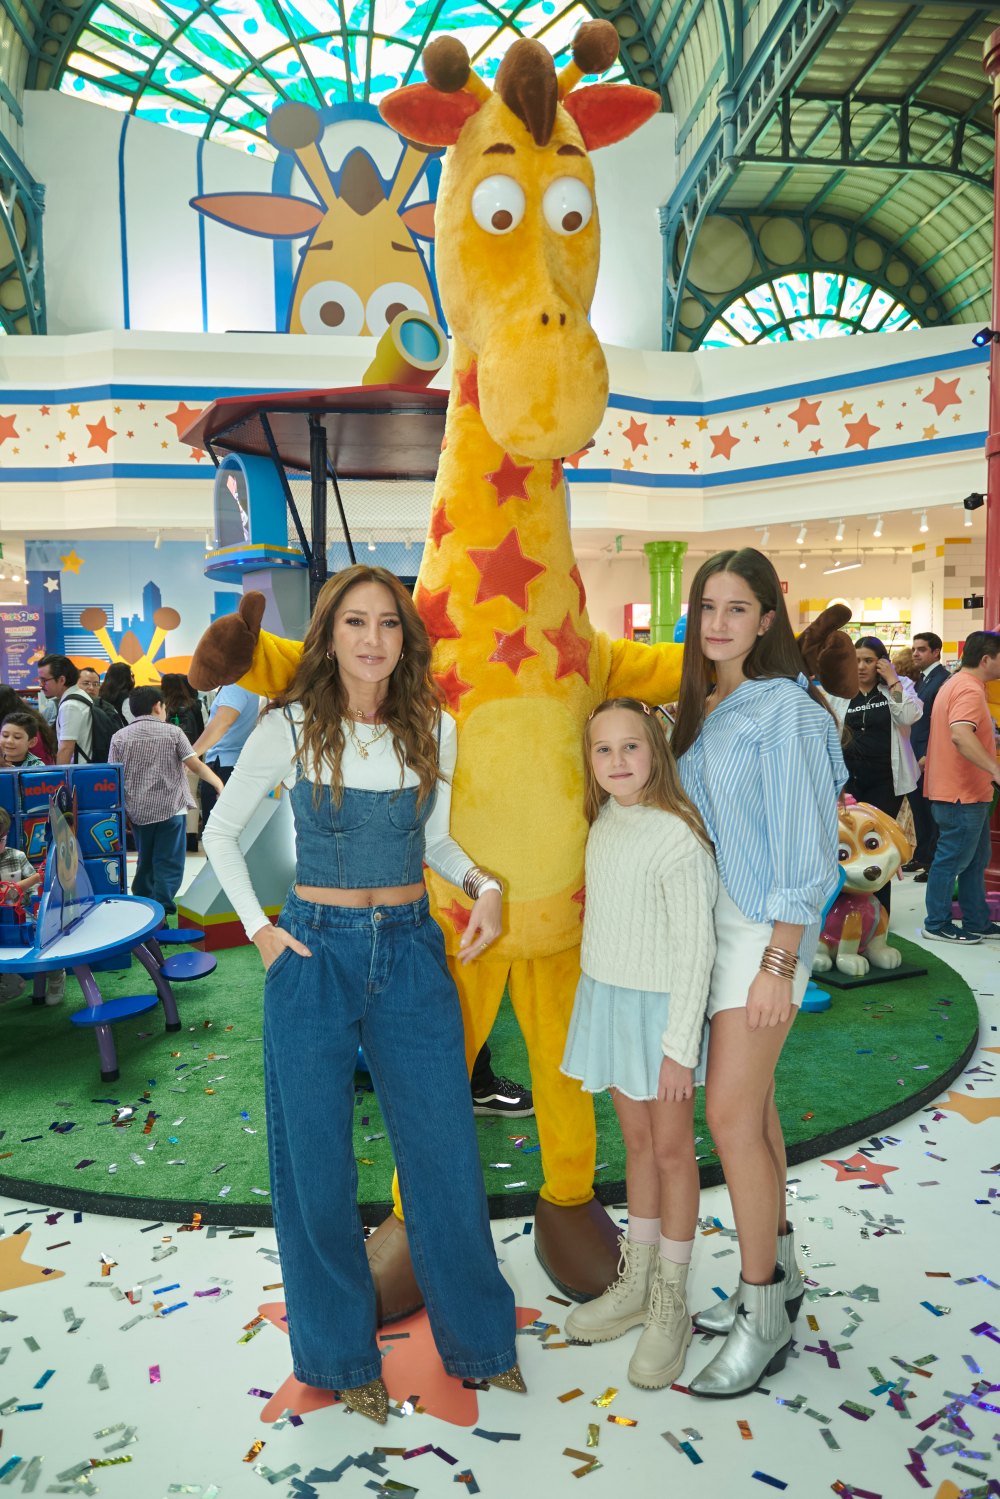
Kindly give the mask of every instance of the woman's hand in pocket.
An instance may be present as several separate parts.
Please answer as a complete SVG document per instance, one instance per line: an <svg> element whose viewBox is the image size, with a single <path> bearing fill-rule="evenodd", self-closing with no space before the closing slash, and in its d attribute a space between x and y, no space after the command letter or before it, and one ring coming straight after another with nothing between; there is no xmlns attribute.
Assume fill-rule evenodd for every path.
<svg viewBox="0 0 1000 1499"><path fill-rule="evenodd" d="M312 956L310 950L285 929L268 923L257 932L252 939L261 956L266 973L286 948L307 958Z"/></svg>

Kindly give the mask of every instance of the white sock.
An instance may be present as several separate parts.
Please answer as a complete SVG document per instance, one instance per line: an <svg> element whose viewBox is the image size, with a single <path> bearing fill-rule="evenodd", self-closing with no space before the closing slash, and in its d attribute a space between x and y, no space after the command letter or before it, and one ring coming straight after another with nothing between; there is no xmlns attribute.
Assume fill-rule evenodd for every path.
<svg viewBox="0 0 1000 1499"><path fill-rule="evenodd" d="M635 1244L652 1245L656 1244L659 1236L660 1223L658 1218L642 1218L629 1214L627 1235L629 1242Z"/></svg>
<svg viewBox="0 0 1000 1499"><path fill-rule="evenodd" d="M675 1264L684 1265L691 1263L694 1239L682 1241L672 1239L660 1234L659 1241L661 1257Z"/></svg>

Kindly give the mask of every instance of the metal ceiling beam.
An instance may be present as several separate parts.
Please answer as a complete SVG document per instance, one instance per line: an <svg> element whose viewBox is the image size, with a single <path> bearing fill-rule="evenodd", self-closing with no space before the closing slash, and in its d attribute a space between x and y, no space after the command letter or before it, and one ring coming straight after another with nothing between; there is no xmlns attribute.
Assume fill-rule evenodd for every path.
<svg viewBox="0 0 1000 1499"><path fill-rule="evenodd" d="M886 56L919 16L919 9L911 4L894 28L882 39L873 56L860 72L855 77L845 91L845 96L852 96L862 87L864 83L877 69Z"/></svg>

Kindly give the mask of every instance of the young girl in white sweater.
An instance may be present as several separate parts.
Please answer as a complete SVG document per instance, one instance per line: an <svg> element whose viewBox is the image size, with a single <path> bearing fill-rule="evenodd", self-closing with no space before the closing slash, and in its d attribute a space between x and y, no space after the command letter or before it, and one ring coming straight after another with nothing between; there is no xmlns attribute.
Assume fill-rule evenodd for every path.
<svg viewBox="0 0 1000 1499"><path fill-rule="evenodd" d="M580 979L561 1069L592 1093L610 1088L626 1149L628 1232L621 1240L620 1277L598 1298L574 1308L565 1322L568 1334L586 1342L609 1341L641 1323L644 1329L627 1370L631 1383L644 1388L664 1388L679 1377L692 1332L684 1294L697 1221L699 1179L693 1140L694 1084L704 1082L704 1021L715 950L713 917L718 882L712 847L697 811L684 793L663 726L647 706L629 697L604 702L590 714L584 735L585 812L591 827L586 850L586 897Z"/></svg>

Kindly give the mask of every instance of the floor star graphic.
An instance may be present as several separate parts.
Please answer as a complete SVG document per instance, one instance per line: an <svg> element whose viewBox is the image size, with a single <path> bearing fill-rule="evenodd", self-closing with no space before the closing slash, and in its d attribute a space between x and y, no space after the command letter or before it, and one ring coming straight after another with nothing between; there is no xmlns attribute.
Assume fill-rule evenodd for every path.
<svg viewBox="0 0 1000 1499"><path fill-rule="evenodd" d="M78 574L84 562L84 559L79 558L74 549L69 554L63 555L60 554L60 559L64 571Z"/></svg>
<svg viewBox="0 0 1000 1499"><path fill-rule="evenodd" d="M962 404L962 399L956 391L961 377L957 377L953 380L946 381L936 377L931 391L923 397L923 401L933 405L939 418L949 406Z"/></svg>
<svg viewBox="0 0 1000 1499"><path fill-rule="evenodd" d="M835 1181L866 1182L881 1186L887 1174L899 1168L889 1165L880 1165L870 1160L865 1156L858 1153L846 1159L823 1160L822 1163L836 1169Z"/></svg>
<svg viewBox="0 0 1000 1499"><path fill-rule="evenodd" d="M723 456L728 462L731 458L732 450L742 440L732 434L728 425L721 433L709 435L712 445L711 457Z"/></svg>
<svg viewBox="0 0 1000 1499"><path fill-rule="evenodd" d="M99 422L95 424L86 424L90 437L88 443L88 448L98 447L107 454L109 441L117 434L107 423L106 418L102 415Z"/></svg>
<svg viewBox="0 0 1000 1499"><path fill-rule="evenodd" d="M546 571L545 567L526 556L522 551L516 529L512 529L495 548L468 548L468 556L481 575L474 602L480 604L498 597L505 597L522 609L528 609L527 590L530 583Z"/></svg>
<svg viewBox="0 0 1000 1499"><path fill-rule="evenodd" d="M800 434L807 427L813 425L820 425L818 414L819 409L822 404L821 400L811 402L802 397L796 408L789 413L790 420L794 421Z"/></svg>
<svg viewBox="0 0 1000 1499"><path fill-rule="evenodd" d="M866 412L857 421L844 423L849 438L845 444L845 448L857 445L863 449L868 450L872 437L881 429L870 422Z"/></svg>
<svg viewBox="0 0 1000 1499"><path fill-rule="evenodd" d="M30 1231L20 1234L14 1234L0 1240L0 1292L4 1293L14 1289L61 1277L65 1273L58 1270L50 1270L24 1261L23 1257L31 1236Z"/></svg>
<svg viewBox="0 0 1000 1499"><path fill-rule="evenodd" d="M1000 1119L1000 1097L977 1097L967 1093L950 1090L945 1100L935 1106L940 1109L959 1113L970 1123L979 1124L991 1119Z"/></svg>
<svg viewBox="0 0 1000 1499"><path fill-rule="evenodd" d="M630 421L629 427L623 431L623 436L630 442L633 453L639 447L648 445L646 434L647 423L639 424L633 416Z"/></svg>

